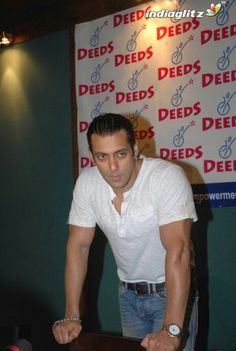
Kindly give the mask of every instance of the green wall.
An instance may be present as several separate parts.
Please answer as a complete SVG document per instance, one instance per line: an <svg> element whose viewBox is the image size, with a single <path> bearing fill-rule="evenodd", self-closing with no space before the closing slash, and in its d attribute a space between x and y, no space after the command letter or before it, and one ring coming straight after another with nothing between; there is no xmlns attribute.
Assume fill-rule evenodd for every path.
<svg viewBox="0 0 236 351"><path fill-rule="evenodd" d="M63 280L65 255L64 250L67 234L66 221L71 199L72 185L71 122L68 32L63 31L21 44L0 51L0 158L1 162L0 181L1 186L0 207L1 224L0 245L0 325L33 324L32 333L34 350L53 350L55 345L50 332L51 321L63 317L64 309L64 285Z"/></svg>
<svg viewBox="0 0 236 351"><path fill-rule="evenodd" d="M236 292L236 262L235 258L236 236L236 209L233 208L213 210L213 218L209 225L209 229L207 234L208 252L209 286L209 344L209 349L210 351L212 346L219 346L225 349L223 351L236 351L236 324L235 320L236 312L235 302Z"/></svg>
<svg viewBox="0 0 236 351"><path fill-rule="evenodd" d="M65 30L0 51L0 156L1 164L0 179L1 189L0 204L1 208L0 277L0 326L5 325L26 323L33 325L32 332L34 351L47 351L67 349L56 345L51 336L50 327L52 321L62 317L64 312L64 293L63 280L67 229L66 222L70 204L73 184L72 177L70 84L69 63L68 34ZM197 256L200 297L200 327L198 346L198 351L210 351L215 347L222 347L226 351L235 351L236 346L235 325L235 299L236 293L235 278L235 248L236 208L226 208L224 209L198 209L199 222L193 226L193 235ZM83 323L88 330L120 334L121 330L117 300L117 286L116 269L111 252L102 234L98 231L91 251L89 267L90 271L88 279L88 314Z"/></svg>

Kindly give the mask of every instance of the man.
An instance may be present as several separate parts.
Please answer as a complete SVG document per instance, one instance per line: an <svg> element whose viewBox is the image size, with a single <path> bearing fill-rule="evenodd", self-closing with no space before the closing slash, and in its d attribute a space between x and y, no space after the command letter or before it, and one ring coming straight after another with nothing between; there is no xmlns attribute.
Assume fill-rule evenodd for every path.
<svg viewBox="0 0 236 351"><path fill-rule="evenodd" d="M67 254L65 278L66 296L66 304L65 319L54 322L53 333L58 343L68 343L78 336L81 330L79 304L82 288L86 273L89 250L97 223L108 238L116 261L119 280L119 296L121 319L124 336L143 339L141 345L148 351L171 351L179 349L187 351L193 351L196 332L196 302L190 298L191 262L190 232L192 222L197 219L193 202L191 188L181 168L169 162L160 159L140 158L131 122L123 116L116 114L104 114L94 119L89 127L87 135L90 152L96 167L84 170L79 177L75 186L69 219L70 233L67 245Z"/></svg>

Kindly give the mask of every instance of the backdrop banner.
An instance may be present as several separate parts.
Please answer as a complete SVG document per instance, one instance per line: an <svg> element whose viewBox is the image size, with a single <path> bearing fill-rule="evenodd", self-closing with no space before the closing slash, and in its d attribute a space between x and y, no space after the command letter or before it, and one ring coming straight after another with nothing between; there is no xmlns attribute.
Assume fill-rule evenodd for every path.
<svg viewBox="0 0 236 351"><path fill-rule="evenodd" d="M93 166L89 156L86 135L87 129L93 118L104 112L121 113L132 120L141 153L147 156L158 157L174 162L182 166L193 188L195 203L199 205L217 207L236 206L236 107L236 0L223 1L215 5L203 0L165 1L157 0L114 14L75 26L76 86L78 124L79 169Z"/></svg>

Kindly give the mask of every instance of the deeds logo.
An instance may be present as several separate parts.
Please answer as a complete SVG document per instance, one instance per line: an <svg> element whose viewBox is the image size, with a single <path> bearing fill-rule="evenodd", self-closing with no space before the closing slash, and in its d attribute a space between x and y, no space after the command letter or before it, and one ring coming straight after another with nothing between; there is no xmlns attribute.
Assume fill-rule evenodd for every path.
<svg viewBox="0 0 236 351"><path fill-rule="evenodd" d="M211 17L216 15L221 9L222 6L221 3L219 3L216 5L213 4L215 3L212 3L210 9L207 9L207 13L206 15Z"/></svg>

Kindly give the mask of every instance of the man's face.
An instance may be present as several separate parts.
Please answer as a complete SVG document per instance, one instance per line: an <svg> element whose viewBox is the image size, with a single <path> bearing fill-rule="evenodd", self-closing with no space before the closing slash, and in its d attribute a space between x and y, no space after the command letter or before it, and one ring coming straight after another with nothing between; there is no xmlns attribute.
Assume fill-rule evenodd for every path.
<svg viewBox="0 0 236 351"><path fill-rule="evenodd" d="M127 132L123 129L114 133L115 134L102 136L97 134L93 134L91 138L92 148L92 155L93 159L97 166L100 173L107 183L113 188L114 192L118 193L122 193L128 190L133 184L135 180L137 175L134 171L135 167L135 156L138 152L137 145L134 146L134 151L128 141Z"/></svg>

